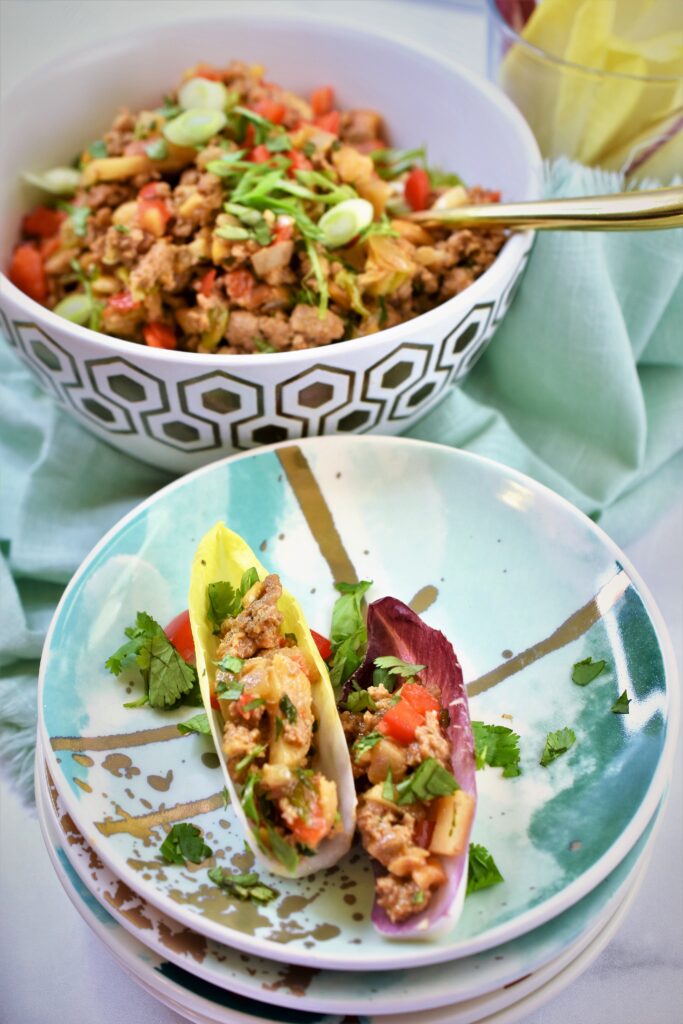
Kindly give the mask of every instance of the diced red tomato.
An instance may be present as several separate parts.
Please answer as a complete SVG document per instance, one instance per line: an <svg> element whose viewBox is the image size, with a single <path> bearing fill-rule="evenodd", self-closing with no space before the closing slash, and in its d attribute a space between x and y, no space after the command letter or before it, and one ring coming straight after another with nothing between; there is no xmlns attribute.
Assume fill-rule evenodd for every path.
<svg viewBox="0 0 683 1024"><path fill-rule="evenodd" d="M182 612L170 621L164 629L165 634L171 643L185 661L194 664L195 660L195 651L188 610Z"/></svg>
<svg viewBox="0 0 683 1024"><path fill-rule="evenodd" d="M138 193L138 200L149 200L159 198L159 182L153 181L143 186Z"/></svg>
<svg viewBox="0 0 683 1024"><path fill-rule="evenodd" d="M400 700L397 704L389 708L380 721L377 727L381 733L395 740L400 744L407 745L414 740L416 728L424 723L424 715L419 712L406 700Z"/></svg>
<svg viewBox="0 0 683 1024"><path fill-rule="evenodd" d="M134 310L140 305L133 297L129 290L124 290L113 295L108 299L104 313L126 313Z"/></svg>
<svg viewBox="0 0 683 1024"><path fill-rule="evenodd" d="M253 693L243 692L239 697L236 702L237 709L244 719L249 719L253 713L258 709L254 708L245 711L246 704L247 705L256 699L259 699Z"/></svg>
<svg viewBox="0 0 683 1024"><path fill-rule="evenodd" d="M314 118L314 124L322 130L338 136L341 125L341 119L339 111L335 110L330 111Z"/></svg>
<svg viewBox="0 0 683 1024"><path fill-rule="evenodd" d="M283 103L270 99L263 99L252 105L250 109L272 123L276 124L280 124L284 118L286 113L286 107Z"/></svg>
<svg viewBox="0 0 683 1024"><path fill-rule="evenodd" d="M425 716L427 711L432 710L439 712L441 709L441 704L426 688L417 683L408 682L404 684L400 691L401 699L407 701L418 712Z"/></svg>
<svg viewBox="0 0 683 1024"><path fill-rule="evenodd" d="M210 702L212 709L220 711L221 709L219 699L215 693L212 693L210 697Z"/></svg>
<svg viewBox="0 0 683 1024"><path fill-rule="evenodd" d="M294 178L296 170L310 170L313 166L311 162L301 150L293 149L286 154L292 165L289 167L287 172L288 176Z"/></svg>
<svg viewBox="0 0 683 1024"><path fill-rule="evenodd" d="M43 262L47 261L50 257L58 251L60 247L60 237L57 235L52 237L44 239L40 242L39 247L40 255Z"/></svg>
<svg viewBox="0 0 683 1024"><path fill-rule="evenodd" d="M261 164L269 162L272 158L273 155L264 144L260 144L251 150L249 154L249 160L254 163Z"/></svg>
<svg viewBox="0 0 683 1024"><path fill-rule="evenodd" d="M428 849L431 842L435 826L435 822L428 819L422 819L417 825L415 829L414 838L416 845L424 849Z"/></svg>
<svg viewBox="0 0 683 1024"><path fill-rule="evenodd" d="M22 231L27 235L46 239L56 235L66 215L64 212L44 206L38 206L24 217L22 221Z"/></svg>
<svg viewBox="0 0 683 1024"><path fill-rule="evenodd" d="M409 173L405 183L405 197L412 210L417 211L426 209L431 191L431 185L429 177L427 173L423 168L415 167Z"/></svg>
<svg viewBox="0 0 683 1024"><path fill-rule="evenodd" d="M27 242L17 246L11 258L8 274L10 281L31 298L39 302L43 302L47 296L47 281L43 263L39 249L34 243Z"/></svg>
<svg viewBox="0 0 683 1024"><path fill-rule="evenodd" d="M214 285L217 272L215 268L212 268L204 274L201 280L199 290L202 295L206 297L209 297L212 291Z"/></svg>
<svg viewBox="0 0 683 1024"><path fill-rule="evenodd" d="M247 126L245 134L244 142L245 148L252 148L254 145L256 137L256 132L254 124L250 122Z"/></svg>
<svg viewBox="0 0 683 1024"><path fill-rule="evenodd" d="M251 273L243 267L229 272L226 276L226 282L228 295L231 300L237 302L241 300L248 300L252 293L255 285L255 281Z"/></svg>
<svg viewBox="0 0 683 1024"><path fill-rule="evenodd" d="M330 86L324 86L317 89L312 93L310 102L314 115L317 116L325 115L331 111L334 103L334 89Z"/></svg>
<svg viewBox="0 0 683 1024"><path fill-rule="evenodd" d="M143 330L143 334L146 344L150 347L168 349L175 349L177 345L176 337L174 331L166 325L159 322L153 322L145 326Z"/></svg>
<svg viewBox="0 0 683 1024"><path fill-rule="evenodd" d="M332 651L331 644L329 639L313 630L311 630L312 637L320 654L324 661L326 661L331 657Z"/></svg>
<svg viewBox="0 0 683 1024"><path fill-rule="evenodd" d="M167 223L171 216L171 211L164 199L159 196L156 182L150 182L140 190L137 201L138 211L138 223L143 229L160 238L164 233Z"/></svg>
<svg viewBox="0 0 683 1024"><path fill-rule="evenodd" d="M319 802L315 800L311 805L306 818L295 818L290 827L296 840L314 850L329 831L329 825L322 813Z"/></svg>
<svg viewBox="0 0 683 1024"><path fill-rule="evenodd" d="M289 240L293 237L293 223L290 222L278 223L276 225L274 241L276 243Z"/></svg>

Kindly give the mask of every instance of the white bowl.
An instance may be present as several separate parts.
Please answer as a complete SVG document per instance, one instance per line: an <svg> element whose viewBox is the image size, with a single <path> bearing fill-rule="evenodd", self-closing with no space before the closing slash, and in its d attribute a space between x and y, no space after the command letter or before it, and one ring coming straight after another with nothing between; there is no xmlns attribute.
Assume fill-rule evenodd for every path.
<svg viewBox="0 0 683 1024"><path fill-rule="evenodd" d="M270 442L336 432L400 433L423 415L473 366L508 308L533 241L529 234L511 237L491 267L465 291L416 319L367 337L303 351L238 356L169 352L106 336L68 322L38 304L2 277L0 324L19 355L62 406L91 431L134 457L175 472L184 472L235 451ZM5 99L1 113L4 139L0 180L0 263L6 267L18 234L21 214L41 197L20 179L22 172L66 163L91 139L102 136L118 107L154 105L188 65L204 60L221 65L234 58L265 64L269 77L303 94L322 84L333 84L342 106L373 107L385 116L394 146L427 145L431 163L459 172L466 182L500 190L506 199L526 199L538 196L541 160L532 132L509 100L492 85L432 54L392 39L324 21L253 16L189 21L140 29L55 61L29 77ZM20 112L31 111L30 126Z"/></svg>

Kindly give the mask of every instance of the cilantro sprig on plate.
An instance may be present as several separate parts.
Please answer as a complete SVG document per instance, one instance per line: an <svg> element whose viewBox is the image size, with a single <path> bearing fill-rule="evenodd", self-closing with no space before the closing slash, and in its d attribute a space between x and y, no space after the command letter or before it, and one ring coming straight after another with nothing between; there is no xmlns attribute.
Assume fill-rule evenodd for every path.
<svg viewBox="0 0 683 1024"><path fill-rule="evenodd" d="M566 752L573 746L576 740L576 736L574 732L571 728L563 728L547 734L545 746L539 762L541 766L546 767L553 761Z"/></svg>
<svg viewBox="0 0 683 1024"><path fill-rule="evenodd" d="M483 845L471 843L469 848L468 877L466 895L502 883L504 879L491 854Z"/></svg>
<svg viewBox="0 0 683 1024"><path fill-rule="evenodd" d="M128 640L107 659L105 666L117 677L127 668L137 665L145 690L143 697L126 705L132 707L147 704L154 708L165 709L173 707L184 700L194 703L202 703L197 697L197 678L195 669L185 661L169 640L161 626L146 612L138 612L135 625L124 629Z"/></svg>
<svg viewBox="0 0 683 1024"><path fill-rule="evenodd" d="M174 824L160 847L160 854L167 862L183 865L188 861L198 865L213 855L213 851L204 841L200 829L190 823L184 822Z"/></svg>
<svg viewBox="0 0 683 1024"><path fill-rule="evenodd" d="M472 729L475 743L476 767L478 771L486 765L503 768L503 778L515 777L521 774L520 761L519 735L508 727L497 725L489 725L481 721L471 721Z"/></svg>

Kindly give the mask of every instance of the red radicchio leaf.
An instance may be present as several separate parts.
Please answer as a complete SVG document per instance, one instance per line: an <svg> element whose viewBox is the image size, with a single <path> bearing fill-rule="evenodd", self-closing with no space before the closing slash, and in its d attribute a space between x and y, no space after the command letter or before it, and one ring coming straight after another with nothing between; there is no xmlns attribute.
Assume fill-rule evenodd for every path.
<svg viewBox="0 0 683 1024"><path fill-rule="evenodd" d="M372 685L375 658L388 655L395 656L408 663L426 665L425 676L440 688L442 709L448 709L450 722L446 732L452 748L452 772L460 788L476 799L475 762L474 743L462 670L452 645L441 632L428 626L406 605L391 596L369 604L367 617L368 647L364 661L347 685L342 700L346 699L353 680L362 690ZM373 906L372 919L379 932L395 937L420 935L432 931L436 925L452 925L461 912L467 886L468 844L461 856L440 858L447 880L435 894L425 910L400 923L393 923L377 903Z"/></svg>

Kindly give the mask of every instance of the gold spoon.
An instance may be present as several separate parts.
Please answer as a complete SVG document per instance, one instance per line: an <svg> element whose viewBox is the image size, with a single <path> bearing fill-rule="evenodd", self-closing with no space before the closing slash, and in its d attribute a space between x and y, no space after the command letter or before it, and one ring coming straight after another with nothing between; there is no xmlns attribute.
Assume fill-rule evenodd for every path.
<svg viewBox="0 0 683 1024"><path fill-rule="evenodd" d="M512 230L583 230L606 231L649 230L683 227L683 186L577 198L551 199L541 201L468 205L459 205L410 213L407 218L415 222L477 227L504 226Z"/></svg>

